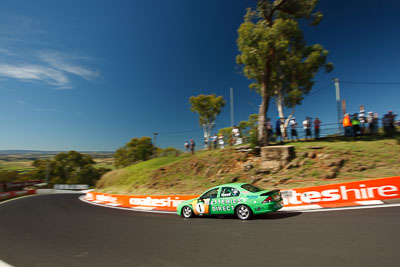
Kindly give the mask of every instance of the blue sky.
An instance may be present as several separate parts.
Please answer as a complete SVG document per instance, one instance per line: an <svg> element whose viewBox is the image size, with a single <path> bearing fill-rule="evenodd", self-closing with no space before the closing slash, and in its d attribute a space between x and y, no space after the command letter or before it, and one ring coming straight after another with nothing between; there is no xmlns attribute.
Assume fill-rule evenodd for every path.
<svg viewBox="0 0 400 267"><path fill-rule="evenodd" d="M235 122L246 120L249 114L257 113L261 97L248 89L249 81L243 76L235 62L237 30L242 21L247 7L254 5L254 0L156 0L108 1L92 0L80 1L28 0L10 1L4 0L0 12L0 149L74 150L113 151L134 137L151 136L153 132L158 132L157 145L162 147L173 146L182 149L184 141L193 138L200 144L202 137L197 114L190 112L189 96L214 93L224 96L228 103L218 118L216 129L230 126L229 88L234 88ZM315 28L303 27L308 44L319 43L330 51L329 60L335 64L335 70L330 74L318 73L313 91L296 110L295 115L299 122L307 116L318 116L325 123L335 123L337 116L333 78L338 77L341 82L341 97L347 100L349 112L357 112L360 104L364 104L367 111L374 111L382 115L390 109L399 114L400 80L399 74L400 50L399 19L397 11L400 7L399 1L369 1L346 0L320 1L317 10L324 12L324 20ZM274 119L278 115L272 101L267 115Z"/></svg>

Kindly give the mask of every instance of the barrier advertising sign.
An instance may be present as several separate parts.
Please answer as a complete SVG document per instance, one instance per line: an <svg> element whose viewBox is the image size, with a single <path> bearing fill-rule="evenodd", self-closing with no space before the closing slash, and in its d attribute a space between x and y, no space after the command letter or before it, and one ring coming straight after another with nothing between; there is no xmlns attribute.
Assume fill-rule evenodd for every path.
<svg viewBox="0 0 400 267"><path fill-rule="evenodd" d="M391 178L386 178L360 181L312 187L291 189L282 191L285 207L293 207L314 204L320 205L322 207L327 207L342 206L340 204L353 204L357 205L360 202L398 198L400 198L400 177L389 177Z"/></svg>
<svg viewBox="0 0 400 267"><path fill-rule="evenodd" d="M400 198L400 176L387 178L368 180L329 185L281 190L282 196L284 200L284 209L317 208L346 206L350 206L374 203L373 201L389 199ZM198 197L198 195L179 195L157 196L137 196L117 195L94 192L88 192L85 197L86 200L107 205L124 207L137 208L145 210L161 210L176 211L176 208L180 202Z"/></svg>

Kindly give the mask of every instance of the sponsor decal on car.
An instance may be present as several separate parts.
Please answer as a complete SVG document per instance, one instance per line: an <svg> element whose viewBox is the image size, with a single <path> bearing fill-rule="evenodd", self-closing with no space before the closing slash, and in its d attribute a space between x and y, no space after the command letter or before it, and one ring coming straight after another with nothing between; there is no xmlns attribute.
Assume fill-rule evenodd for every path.
<svg viewBox="0 0 400 267"><path fill-rule="evenodd" d="M196 199L197 200L192 201L191 204L194 209L194 213L197 215L203 214L207 214L209 213L209 209L210 199L204 199L204 201L200 201Z"/></svg>
<svg viewBox="0 0 400 267"><path fill-rule="evenodd" d="M212 211L234 211L235 207L236 206L214 206L216 207L212 207Z"/></svg>
<svg viewBox="0 0 400 267"><path fill-rule="evenodd" d="M223 204L221 205L230 204L238 204L243 202L242 199L219 199L215 200L211 200L211 205L219 205Z"/></svg>

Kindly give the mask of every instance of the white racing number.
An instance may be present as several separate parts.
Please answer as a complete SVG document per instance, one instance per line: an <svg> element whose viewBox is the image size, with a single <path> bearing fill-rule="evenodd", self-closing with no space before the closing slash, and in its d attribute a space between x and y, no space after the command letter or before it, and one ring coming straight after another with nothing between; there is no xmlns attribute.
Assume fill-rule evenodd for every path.
<svg viewBox="0 0 400 267"><path fill-rule="evenodd" d="M202 202L198 202L196 206L196 210L198 213L203 214L205 210L204 203Z"/></svg>

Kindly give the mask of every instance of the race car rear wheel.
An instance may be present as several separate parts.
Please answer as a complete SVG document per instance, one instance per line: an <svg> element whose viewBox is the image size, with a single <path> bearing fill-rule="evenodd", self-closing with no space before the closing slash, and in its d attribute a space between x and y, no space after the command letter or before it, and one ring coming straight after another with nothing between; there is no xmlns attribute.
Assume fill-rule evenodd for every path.
<svg viewBox="0 0 400 267"><path fill-rule="evenodd" d="M182 216L185 218L189 218L193 217L193 210L188 206L184 206L182 209Z"/></svg>
<svg viewBox="0 0 400 267"><path fill-rule="evenodd" d="M250 208L248 206L244 205L240 205L236 208L235 213L236 215L239 219L243 220L247 220L251 218L252 212Z"/></svg>

